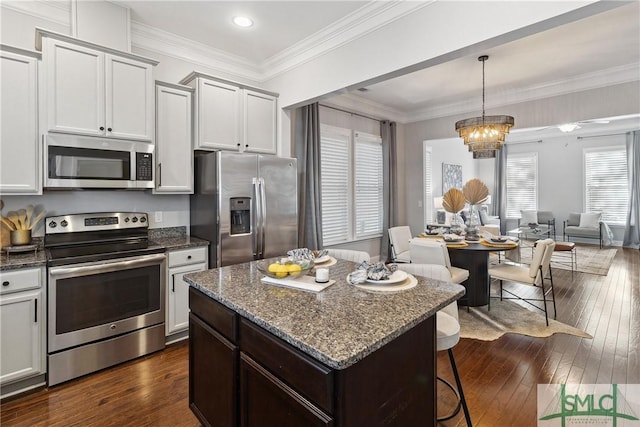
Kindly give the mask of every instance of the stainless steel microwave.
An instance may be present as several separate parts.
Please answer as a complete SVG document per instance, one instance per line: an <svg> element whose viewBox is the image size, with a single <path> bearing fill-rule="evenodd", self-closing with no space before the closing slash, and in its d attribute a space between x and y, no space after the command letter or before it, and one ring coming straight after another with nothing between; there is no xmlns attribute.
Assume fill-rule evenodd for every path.
<svg viewBox="0 0 640 427"><path fill-rule="evenodd" d="M154 187L153 178L153 159L154 145L148 142L102 138L64 134L56 134L50 133L45 136L44 176L45 180L44 187L50 189L78 189L91 188L114 189L146 189Z"/></svg>

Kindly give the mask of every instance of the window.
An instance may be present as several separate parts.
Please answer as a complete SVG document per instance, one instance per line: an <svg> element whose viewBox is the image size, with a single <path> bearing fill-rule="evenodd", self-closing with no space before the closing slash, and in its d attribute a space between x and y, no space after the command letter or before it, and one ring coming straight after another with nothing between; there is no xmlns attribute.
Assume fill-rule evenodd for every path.
<svg viewBox="0 0 640 427"><path fill-rule="evenodd" d="M378 236L382 233L383 198L383 170L381 137L326 125L321 125L321 157L322 217L323 239L325 245L337 244L363 238Z"/></svg>
<svg viewBox="0 0 640 427"><path fill-rule="evenodd" d="M433 217L433 207L432 203L433 199L432 176L432 162L431 158L433 149L424 142L423 145L423 167L424 177L423 175L424 183L424 218L425 230L427 224L433 223L432 219Z"/></svg>
<svg viewBox="0 0 640 427"><path fill-rule="evenodd" d="M624 146L584 150L585 192L585 212L602 212L602 220L608 223L622 225L626 223L629 193L627 173L627 161L626 150Z"/></svg>
<svg viewBox="0 0 640 427"><path fill-rule="evenodd" d="M506 178L507 208L506 215L510 218L520 218L520 210L537 210L537 190L538 186L537 173L537 153L520 153L507 155Z"/></svg>

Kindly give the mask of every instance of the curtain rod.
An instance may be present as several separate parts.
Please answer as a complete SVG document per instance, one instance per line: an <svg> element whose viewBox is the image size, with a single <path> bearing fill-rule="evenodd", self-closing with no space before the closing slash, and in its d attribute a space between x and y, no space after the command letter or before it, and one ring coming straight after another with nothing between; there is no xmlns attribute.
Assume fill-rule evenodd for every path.
<svg viewBox="0 0 640 427"><path fill-rule="evenodd" d="M541 139L537 140L527 141L520 141L506 142L505 146L506 145L517 145L524 144L537 143L541 143L544 141Z"/></svg>
<svg viewBox="0 0 640 427"><path fill-rule="evenodd" d="M601 137L610 136L624 135L628 133L629 132L618 132L620 133L605 134L601 135L583 136L577 136L577 139L584 139Z"/></svg>
<svg viewBox="0 0 640 427"><path fill-rule="evenodd" d="M384 120L376 118L375 118L358 113L357 113L339 108L323 104L318 104L322 107L323 107L339 111L358 116L372 120L380 122Z"/></svg>

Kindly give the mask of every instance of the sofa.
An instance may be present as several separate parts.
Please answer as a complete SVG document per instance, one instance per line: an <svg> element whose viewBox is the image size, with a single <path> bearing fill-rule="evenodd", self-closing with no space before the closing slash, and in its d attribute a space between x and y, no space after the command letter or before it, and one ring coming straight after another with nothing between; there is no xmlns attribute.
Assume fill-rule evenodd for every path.
<svg viewBox="0 0 640 427"><path fill-rule="evenodd" d="M563 241L567 241L570 237L598 239L600 248L603 248L604 230L605 225L601 218L601 213L570 213L568 219L563 222Z"/></svg>

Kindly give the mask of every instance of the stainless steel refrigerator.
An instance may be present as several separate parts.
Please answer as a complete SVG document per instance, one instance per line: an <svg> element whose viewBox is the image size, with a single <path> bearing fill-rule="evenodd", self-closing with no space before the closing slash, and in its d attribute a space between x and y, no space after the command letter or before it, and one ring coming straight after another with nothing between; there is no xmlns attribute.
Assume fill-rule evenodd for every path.
<svg viewBox="0 0 640 427"><path fill-rule="evenodd" d="M297 159L265 155L225 152L199 152L195 153L195 192L190 198L190 234L210 241L209 256L209 267L213 268L282 255L291 249L298 247L297 236L298 225L297 210Z"/></svg>

